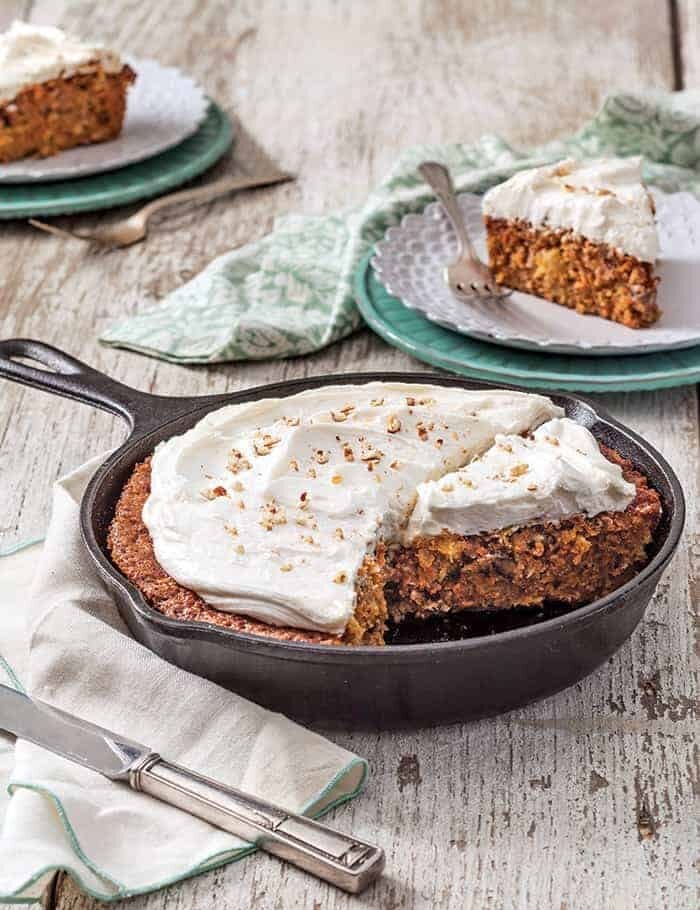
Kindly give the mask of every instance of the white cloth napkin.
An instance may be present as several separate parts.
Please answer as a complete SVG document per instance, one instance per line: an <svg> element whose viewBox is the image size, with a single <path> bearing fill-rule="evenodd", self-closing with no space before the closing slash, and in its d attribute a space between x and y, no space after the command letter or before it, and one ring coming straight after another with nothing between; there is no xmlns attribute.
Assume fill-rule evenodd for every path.
<svg viewBox="0 0 700 910"><path fill-rule="evenodd" d="M171 760L293 810L316 816L357 794L364 784L367 763L314 733L164 661L133 640L97 576L80 538L78 520L80 498L99 458L56 483L52 515L46 540L0 558L0 680L68 711L148 745ZM153 890L247 855L253 847L231 835L26 742L0 735L0 901L38 898L57 869L68 870L85 890L100 899L114 899Z"/></svg>

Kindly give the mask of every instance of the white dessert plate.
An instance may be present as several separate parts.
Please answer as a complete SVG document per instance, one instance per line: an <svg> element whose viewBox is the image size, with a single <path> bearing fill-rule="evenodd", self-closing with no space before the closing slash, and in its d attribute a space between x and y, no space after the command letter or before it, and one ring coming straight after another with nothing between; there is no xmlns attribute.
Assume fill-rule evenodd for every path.
<svg viewBox="0 0 700 910"><path fill-rule="evenodd" d="M657 270L661 277L658 295L662 316L653 327L634 330L595 316L583 315L532 295L516 291L504 301L463 303L452 295L443 279L443 267L455 259L456 238L439 203L430 204L422 214L409 214L377 244L372 264L377 276L388 292L435 323L465 335L501 345L538 351L587 355L636 354L691 347L700 343L700 202L690 193L665 194L655 190L653 194L656 206L660 248ZM481 213L481 197L464 193L459 199L468 228L481 257L487 262L485 230Z"/></svg>
<svg viewBox="0 0 700 910"><path fill-rule="evenodd" d="M176 68L164 66L153 60L125 59L138 75L129 91L126 116L121 134L115 140L72 148L49 158L29 158L7 164L0 165L0 183L44 182L82 177L112 170L152 157L178 144L195 132L205 118L208 103L202 88Z"/></svg>

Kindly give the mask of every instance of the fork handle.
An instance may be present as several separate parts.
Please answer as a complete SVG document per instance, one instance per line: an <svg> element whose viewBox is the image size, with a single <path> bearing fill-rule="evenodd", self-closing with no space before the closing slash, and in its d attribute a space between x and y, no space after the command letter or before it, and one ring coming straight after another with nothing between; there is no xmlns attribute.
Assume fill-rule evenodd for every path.
<svg viewBox="0 0 700 910"><path fill-rule="evenodd" d="M458 256L460 257L467 252L474 258L478 260L478 256L468 233L456 195L452 179L448 169L439 163L432 161L425 161L419 167L419 171L425 180L431 187L444 209L456 233L459 247Z"/></svg>
<svg viewBox="0 0 700 910"><path fill-rule="evenodd" d="M292 175L282 172L278 172L263 176L225 177L202 186L175 192L156 199L143 207L138 214L147 219L156 212L169 206L186 202L203 202L234 191L286 182L295 179Z"/></svg>

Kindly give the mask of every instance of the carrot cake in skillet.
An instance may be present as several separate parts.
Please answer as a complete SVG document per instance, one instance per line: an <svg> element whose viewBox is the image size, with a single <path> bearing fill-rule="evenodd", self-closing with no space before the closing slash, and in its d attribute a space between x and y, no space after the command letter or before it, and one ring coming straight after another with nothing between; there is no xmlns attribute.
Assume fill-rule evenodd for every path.
<svg viewBox="0 0 700 910"><path fill-rule="evenodd" d="M127 91L136 74L115 53L98 43L85 43L56 28L37 26L15 21L8 31L0 36L0 162L9 162L32 155L47 157L75 146L113 139L120 133L125 115Z"/></svg>
<svg viewBox="0 0 700 910"><path fill-rule="evenodd" d="M600 447L594 437L545 396L502 390L472 391L440 386L377 382L364 385L323 387L288 397L226 406L207 415L188 432L159 444L152 457L137 465L120 496L107 541L114 563L154 607L169 617L207 622L237 630L302 642L382 645L388 624L466 610L505 610L554 602L574 607L603 596L630 579L647 559L646 551L661 513L660 498L639 472L614 451Z"/></svg>
<svg viewBox="0 0 700 910"><path fill-rule="evenodd" d="M489 262L498 283L561 304L583 314L593 314L632 328L643 328L656 322L661 314L656 302L658 278L653 268L658 252L653 200L642 182L640 157L601 159L585 162L569 160L520 172L485 194L482 205L486 227Z"/></svg>

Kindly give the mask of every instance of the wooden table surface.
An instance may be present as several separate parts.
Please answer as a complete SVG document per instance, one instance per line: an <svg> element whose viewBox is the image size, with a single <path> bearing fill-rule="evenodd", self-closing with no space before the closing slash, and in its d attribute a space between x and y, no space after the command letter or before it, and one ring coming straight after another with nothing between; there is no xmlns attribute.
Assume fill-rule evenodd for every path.
<svg viewBox="0 0 700 910"><path fill-rule="evenodd" d="M352 0L117 0L113 3L0 0L0 29L17 16L102 37L122 49L184 67L237 119L238 143L216 172L256 172L267 155L300 176L295 184L240 195L162 219L145 244L100 258L88 257L79 243L39 234L23 223L0 223L0 337L27 336L53 342L127 383L162 394L223 392L279 379L347 370L423 368L366 331L315 356L286 361L187 368L99 346L96 336L111 320L147 307L201 269L215 255L265 233L279 212L318 212L359 204L402 148L412 143L472 140L489 130L517 144L539 143L577 128L611 88L700 87L700 9L697 0L570 0ZM578 685L540 704L480 723L401 734L334 734L337 741L370 759L371 777L367 792L329 820L386 847L388 862L385 878L360 898L349 898L270 858L253 857L162 892L128 902L133 910L382 906L386 908L687 908L697 906L697 841L691 799L698 780L693 735L697 713L692 612L699 598L697 521L698 395L693 388L600 397L606 408L656 444L677 470L692 505L686 535L641 627L607 665ZM105 414L14 385L0 385L0 546L42 534L54 478L124 438L124 426ZM61 875L45 903L62 910L83 910L97 905ZM113 216L75 218L73 224L88 225Z"/></svg>

